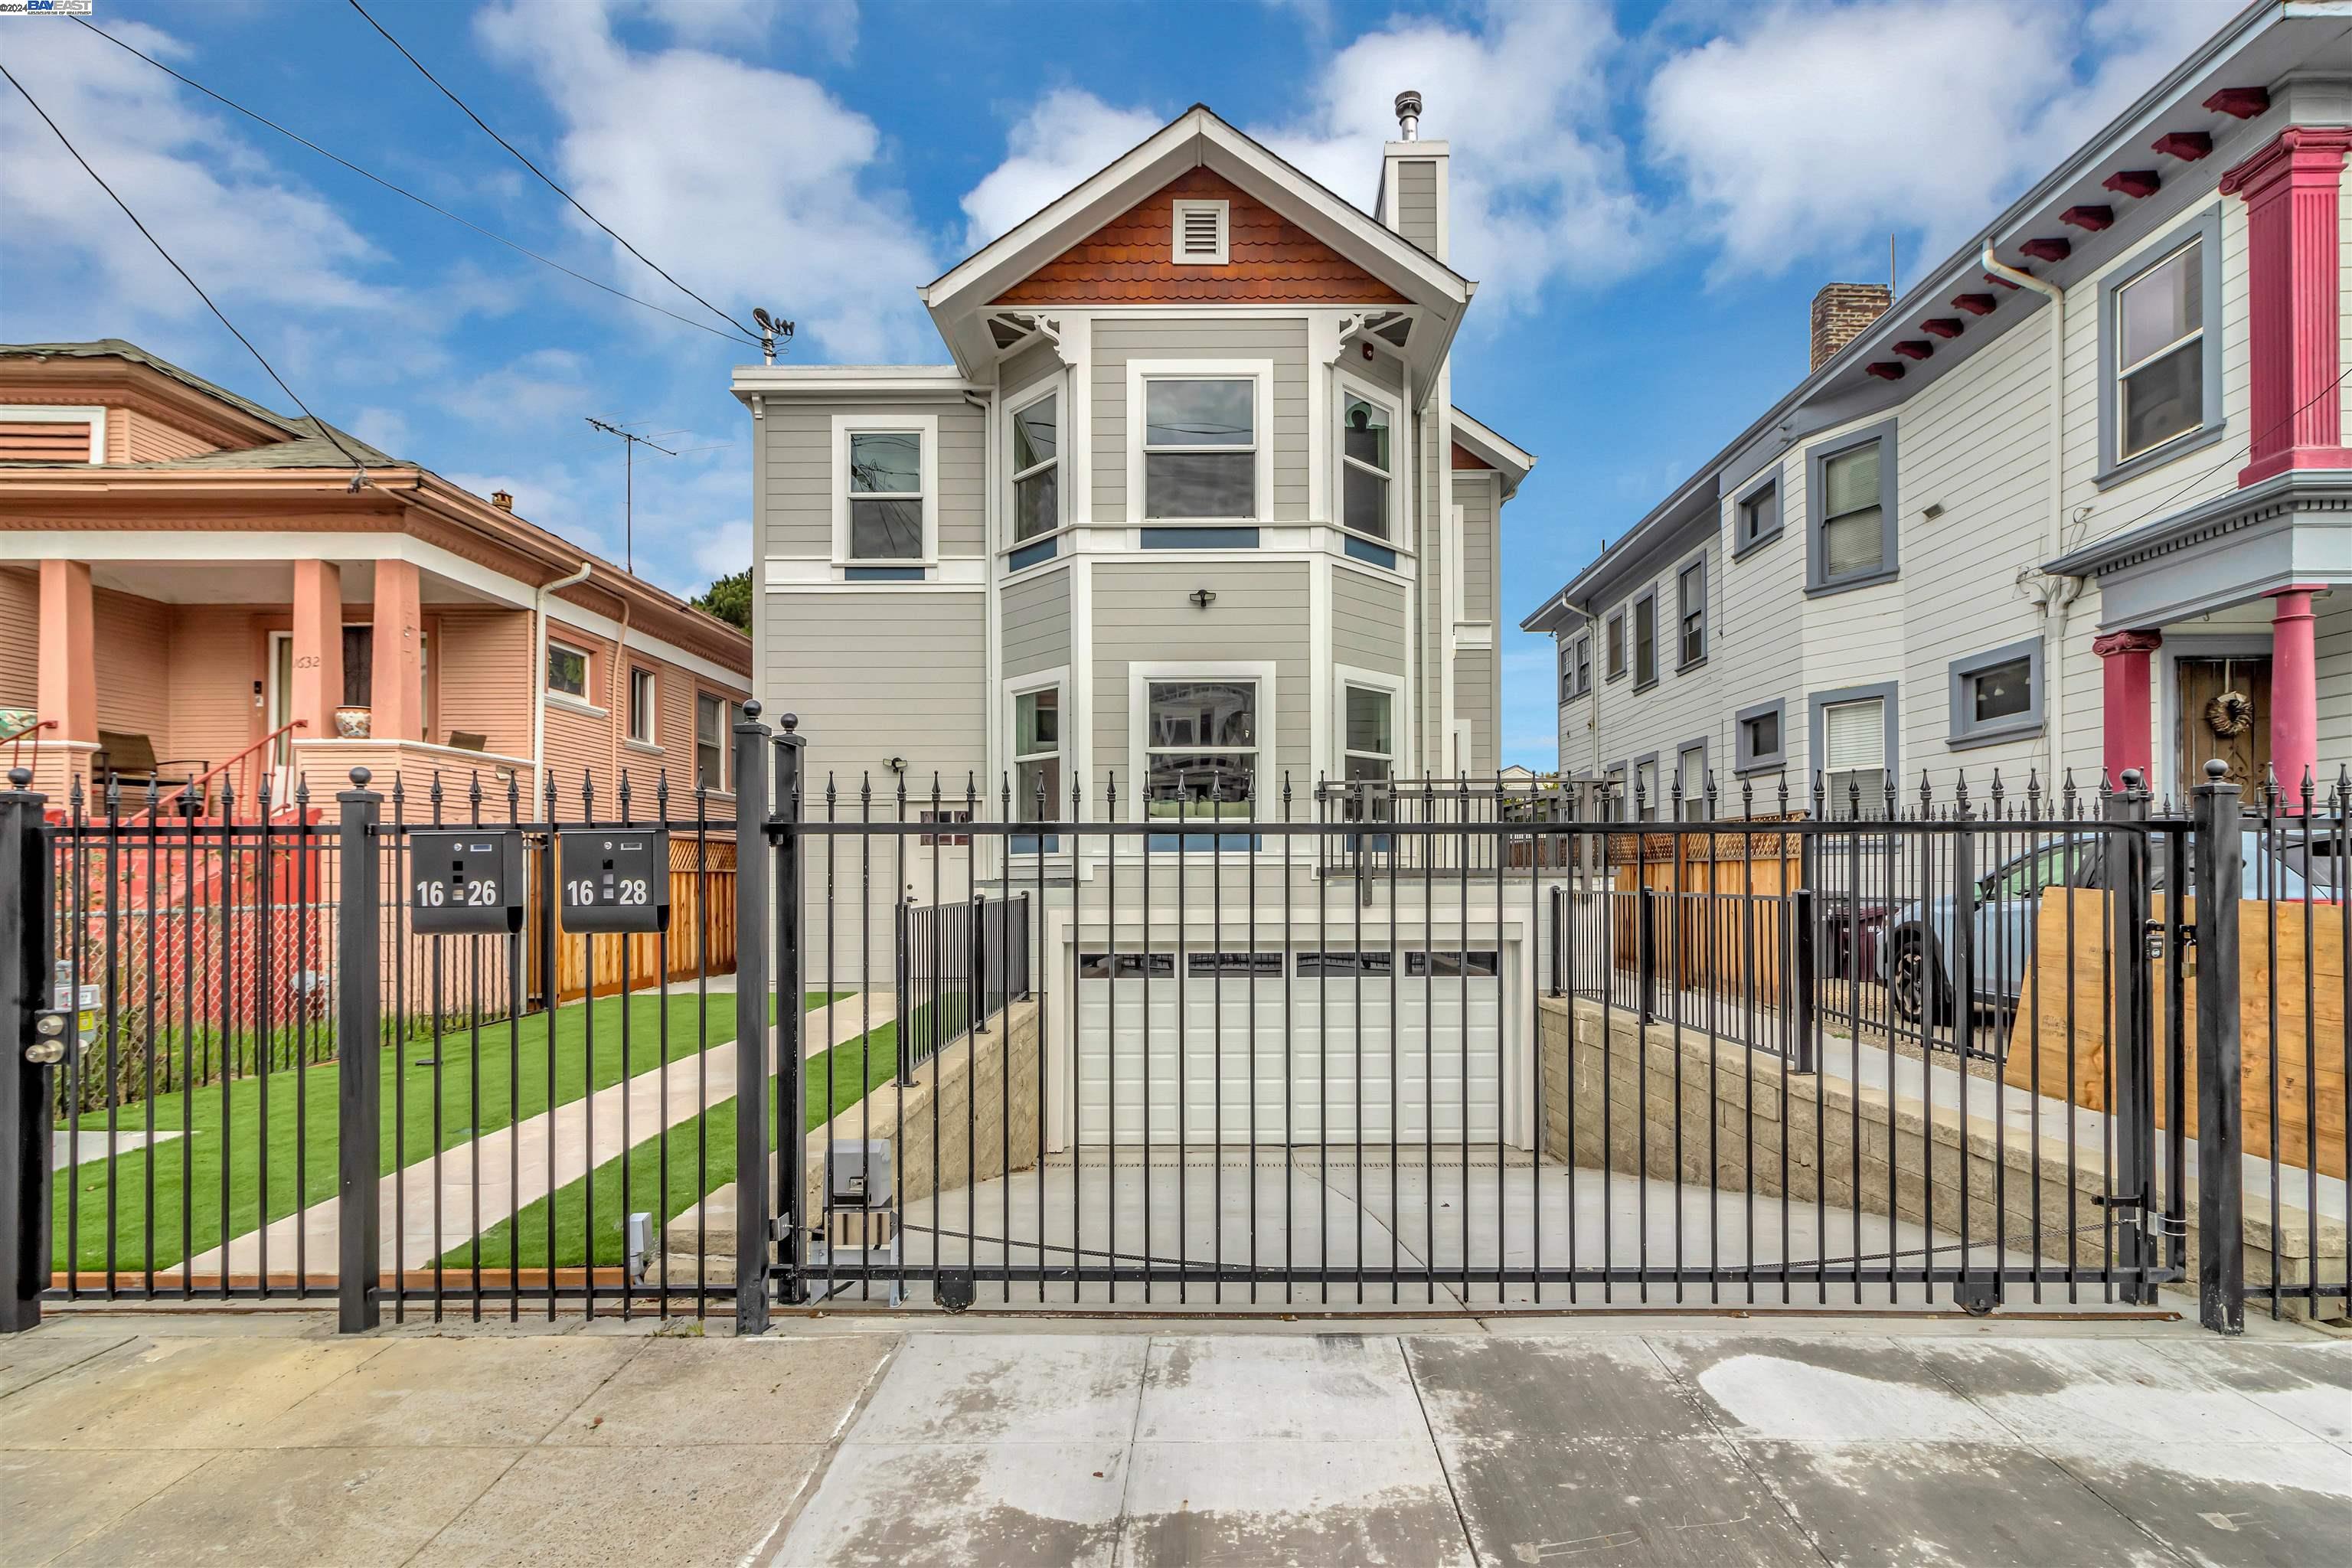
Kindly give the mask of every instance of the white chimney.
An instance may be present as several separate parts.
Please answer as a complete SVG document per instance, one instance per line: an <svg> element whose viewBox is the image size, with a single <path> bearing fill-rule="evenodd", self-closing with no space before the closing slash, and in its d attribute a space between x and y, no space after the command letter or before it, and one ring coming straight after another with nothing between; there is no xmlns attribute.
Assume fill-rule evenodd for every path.
<svg viewBox="0 0 2352 1568"><path fill-rule="evenodd" d="M1385 143L1381 181L1375 215L1385 226L1443 260L1450 259L1448 142L1421 140L1419 131L1423 106L1421 92L1409 89L1396 95L1394 105L1400 129L1399 139Z"/></svg>

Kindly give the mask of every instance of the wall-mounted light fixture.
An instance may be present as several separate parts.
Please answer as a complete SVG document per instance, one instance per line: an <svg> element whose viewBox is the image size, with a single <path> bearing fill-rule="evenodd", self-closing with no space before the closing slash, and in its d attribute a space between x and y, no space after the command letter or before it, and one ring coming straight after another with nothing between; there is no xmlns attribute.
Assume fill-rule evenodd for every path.
<svg viewBox="0 0 2352 1568"><path fill-rule="evenodd" d="M887 771L894 774L904 775L908 763L902 757L895 755L886 760L885 766Z"/></svg>
<svg viewBox="0 0 2352 1568"><path fill-rule="evenodd" d="M1192 604L1204 611L1214 602L1216 595L1213 591L1204 588L1200 588L1193 591L1189 597Z"/></svg>
<svg viewBox="0 0 2352 1568"><path fill-rule="evenodd" d="M1922 512L1923 519L1929 521L1936 520L1944 514L1945 509L1941 503L1931 503Z"/></svg>

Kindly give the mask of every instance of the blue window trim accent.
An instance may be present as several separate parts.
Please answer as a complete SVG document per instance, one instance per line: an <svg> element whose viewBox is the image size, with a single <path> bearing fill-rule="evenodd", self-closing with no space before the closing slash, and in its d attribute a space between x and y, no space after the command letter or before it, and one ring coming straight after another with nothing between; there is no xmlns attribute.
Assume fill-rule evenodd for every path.
<svg viewBox="0 0 2352 1568"><path fill-rule="evenodd" d="M1060 851L1060 835L1014 834L1008 836L1008 851L1013 854L1053 854Z"/></svg>
<svg viewBox="0 0 2352 1568"><path fill-rule="evenodd" d="M1007 571L1015 572L1054 559L1057 552L1058 538L1048 538L1038 542L1011 552L1007 559Z"/></svg>
<svg viewBox="0 0 2352 1568"><path fill-rule="evenodd" d="M863 567L853 566L845 568L845 582L890 582L924 581L927 570L920 567Z"/></svg>
<svg viewBox="0 0 2352 1568"><path fill-rule="evenodd" d="M1244 851L1263 847L1263 837L1252 834L1191 830L1180 832L1172 830L1149 833L1145 836L1148 853L1205 853L1213 850Z"/></svg>
<svg viewBox="0 0 2352 1568"><path fill-rule="evenodd" d="M1347 555L1393 571L1397 565L1397 555L1394 550L1376 544L1349 533L1344 540L1344 551Z"/></svg>
<svg viewBox="0 0 2352 1568"><path fill-rule="evenodd" d="M1141 548L1149 550L1258 548L1259 530L1255 527L1147 527L1141 529Z"/></svg>

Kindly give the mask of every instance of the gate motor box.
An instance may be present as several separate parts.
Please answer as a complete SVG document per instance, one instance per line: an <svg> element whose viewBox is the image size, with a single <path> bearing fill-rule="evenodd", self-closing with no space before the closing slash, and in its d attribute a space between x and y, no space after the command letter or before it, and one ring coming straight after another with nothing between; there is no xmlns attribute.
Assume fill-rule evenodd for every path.
<svg viewBox="0 0 2352 1568"><path fill-rule="evenodd" d="M580 826L558 833L560 900L562 923L566 931L593 933L647 933L667 931L669 921L669 835L665 829Z"/></svg>
<svg viewBox="0 0 2352 1568"><path fill-rule="evenodd" d="M459 829L418 829L409 832L409 875L405 890L412 930L421 933L471 933L512 934L521 930L525 880L520 831L511 828L474 827Z"/></svg>

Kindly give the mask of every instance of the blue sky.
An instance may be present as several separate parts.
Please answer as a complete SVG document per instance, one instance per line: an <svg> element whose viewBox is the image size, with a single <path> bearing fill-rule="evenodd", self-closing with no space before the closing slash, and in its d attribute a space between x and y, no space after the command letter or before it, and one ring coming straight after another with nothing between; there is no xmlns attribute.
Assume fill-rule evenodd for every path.
<svg viewBox="0 0 2352 1568"><path fill-rule="evenodd" d="M1399 6L1275 0L1148 5L743 0L370 0L374 14L498 130L655 260L740 318L760 304L799 322L796 361L940 360L914 289L1197 100L1368 206L1395 90L1424 92L1424 134L1453 142L1456 265L1483 284L1456 353L1455 401L1541 458L1506 520L1504 616L1512 624L1804 374L1806 302L1824 280L1885 277L1890 235L1906 282L2155 79L2235 7L2217 0L1917 0ZM601 293L395 197L197 94L69 21L9 18L0 27L0 58L317 412L474 489L509 488L524 516L618 559L623 551L620 447L583 419L624 420L680 451L637 464L636 566L682 593L749 561L749 423L725 388L739 346ZM219 0L202 7L97 0L97 25L329 149L532 249L687 317L710 318L580 220L337 0ZM14 342L123 336L276 407L287 401L9 91L0 104L9 166L0 212L0 338ZM1506 638L1506 759L1551 766L1554 737L1547 645L1512 631Z"/></svg>

